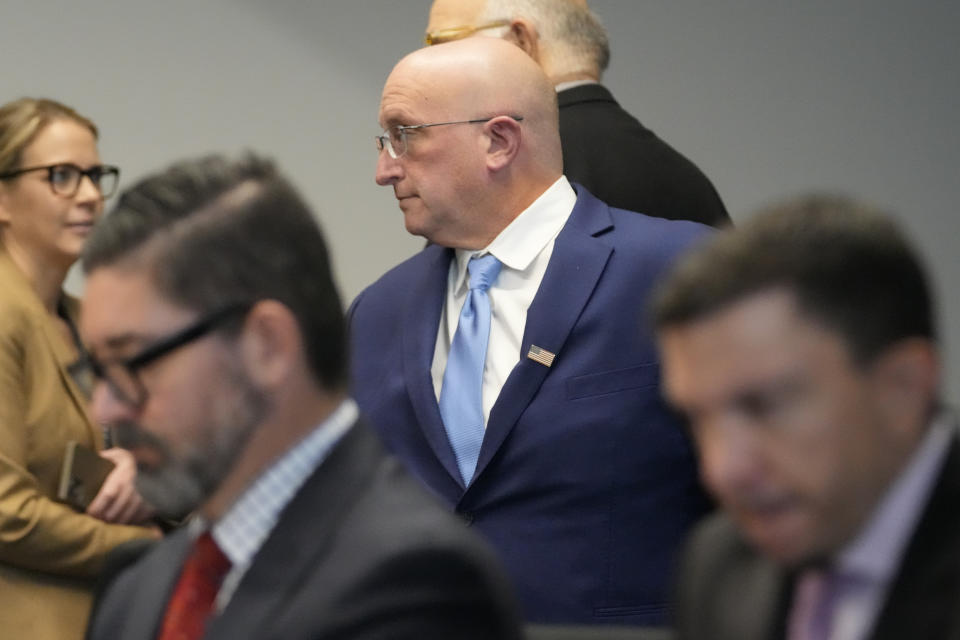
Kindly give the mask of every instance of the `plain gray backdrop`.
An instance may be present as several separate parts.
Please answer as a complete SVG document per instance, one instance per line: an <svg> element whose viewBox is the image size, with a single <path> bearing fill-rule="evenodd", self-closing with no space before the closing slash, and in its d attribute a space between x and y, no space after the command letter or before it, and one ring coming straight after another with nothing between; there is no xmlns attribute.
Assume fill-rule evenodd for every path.
<svg viewBox="0 0 960 640"><path fill-rule="evenodd" d="M929 260L940 297L950 400L960 399L960 302L951 290L960 270L957 253L960 150L957 116L960 111L960 4L943 1L850 0L692 2L688 0L594 0L591 5L609 28L613 58L605 82L630 112L699 165L713 181L736 221L773 199L813 189L848 192L895 211ZM373 184L379 93L388 72L402 55L420 46L431 0L168 0L164 2L54 1L19 2L0 0L0 44L5 62L0 79L0 103L25 95L54 97L73 106L99 123L103 161L121 165L125 185L182 157L251 148L274 156L317 211L329 239L345 303L388 268L421 248L424 241L407 235L391 191Z"/></svg>

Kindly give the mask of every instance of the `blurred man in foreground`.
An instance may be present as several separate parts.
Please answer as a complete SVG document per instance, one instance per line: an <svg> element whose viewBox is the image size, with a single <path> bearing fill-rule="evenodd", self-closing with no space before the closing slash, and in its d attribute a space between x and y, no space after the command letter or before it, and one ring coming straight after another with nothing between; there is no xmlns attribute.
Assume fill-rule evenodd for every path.
<svg viewBox="0 0 960 640"><path fill-rule="evenodd" d="M664 218L692 220L715 226L730 224L730 218L715 188L697 166L674 149L622 108L601 81L610 59L610 49L606 30L584 0L435 0L431 7L426 37L427 44L437 44L473 35L501 37L521 48L542 68L556 89L559 107L564 173L570 181L582 184L594 195L611 206Z"/></svg>
<svg viewBox="0 0 960 640"><path fill-rule="evenodd" d="M688 416L699 454L702 478L725 510L698 530L689 548L682 580L679 622L682 639L739 640L750 638L828 639L945 638L958 628L956 606L960 599L960 467L955 422L938 404L939 360L930 287L919 260L891 219L851 200L814 196L766 212L735 231L724 233L680 263L659 293L656 314L667 398Z"/></svg>
<svg viewBox="0 0 960 640"><path fill-rule="evenodd" d="M121 445L132 450L140 470L138 486L163 512L177 514L196 509L198 516L113 582L96 610L88 637L95 639L380 638L515 638L519 635L505 585L491 554L456 520L441 510L380 446L345 391L347 373L345 328L322 234L305 203L271 164L252 155L234 162L216 156L177 164L128 190L85 248L86 302L81 325L99 381L92 406L99 422L113 426Z"/></svg>

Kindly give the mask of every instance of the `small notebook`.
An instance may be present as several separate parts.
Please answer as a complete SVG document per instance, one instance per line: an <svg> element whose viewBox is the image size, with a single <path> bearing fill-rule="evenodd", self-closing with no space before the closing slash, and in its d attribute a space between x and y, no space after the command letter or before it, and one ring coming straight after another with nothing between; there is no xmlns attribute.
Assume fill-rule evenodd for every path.
<svg viewBox="0 0 960 640"><path fill-rule="evenodd" d="M85 511L96 495L106 478L115 466L113 462L102 457L95 451L75 441L69 441L66 447L58 491L58 498L81 511Z"/></svg>

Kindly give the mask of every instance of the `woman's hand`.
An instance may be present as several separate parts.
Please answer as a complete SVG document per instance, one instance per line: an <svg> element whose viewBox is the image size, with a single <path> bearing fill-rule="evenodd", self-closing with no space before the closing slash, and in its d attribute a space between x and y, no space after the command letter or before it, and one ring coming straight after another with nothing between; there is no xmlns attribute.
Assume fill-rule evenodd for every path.
<svg viewBox="0 0 960 640"><path fill-rule="evenodd" d="M145 502L136 489L134 483L137 473L135 460L130 452L121 448L112 448L98 452L101 456L113 462L116 466L109 474L92 502L87 509L87 514L107 522L122 524L143 524L155 515L155 510Z"/></svg>

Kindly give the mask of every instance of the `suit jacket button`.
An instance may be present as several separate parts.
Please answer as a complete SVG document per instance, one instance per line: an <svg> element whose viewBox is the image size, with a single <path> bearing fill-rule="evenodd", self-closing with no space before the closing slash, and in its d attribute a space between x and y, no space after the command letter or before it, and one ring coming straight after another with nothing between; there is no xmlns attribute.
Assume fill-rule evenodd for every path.
<svg viewBox="0 0 960 640"><path fill-rule="evenodd" d="M474 518L474 514L469 512L458 512L458 514L464 523L468 526L472 525Z"/></svg>

